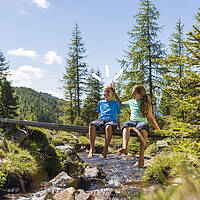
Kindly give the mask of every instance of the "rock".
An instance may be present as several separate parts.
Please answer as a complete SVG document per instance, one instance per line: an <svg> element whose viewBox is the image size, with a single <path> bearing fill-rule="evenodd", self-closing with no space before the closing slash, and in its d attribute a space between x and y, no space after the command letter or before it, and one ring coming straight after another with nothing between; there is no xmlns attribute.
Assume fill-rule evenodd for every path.
<svg viewBox="0 0 200 200"><path fill-rule="evenodd" d="M79 176L77 179L78 183L78 187L76 188L80 189L84 189L85 190L89 188L90 186L90 181L84 176Z"/></svg>
<svg viewBox="0 0 200 200"><path fill-rule="evenodd" d="M64 153L69 154L75 153L75 148L69 145L62 145L60 146L56 146L57 149L61 149L59 150Z"/></svg>
<svg viewBox="0 0 200 200"><path fill-rule="evenodd" d="M67 160L64 160L63 163L64 166L63 167L64 171L69 174L74 174L79 172L80 171L81 171L80 167L81 169L80 165L79 167L77 163L74 163Z"/></svg>
<svg viewBox="0 0 200 200"><path fill-rule="evenodd" d="M30 198L34 200L39 199L48 200L52 200L53 196L62 191L64 190L60 188L50 187L52 188L47 188L46 190L42 191L40 191L33 196L36 198Z"/></svg>
<svg viewBox="0 0 200 200"><path fill-rule="evenodd" d="M81 160L79 156L78 156L76 151L75 148L69 145L63 145L61 146L56 146L57 150L58 149L63 153L69 156L72 161L75 162L79 162Z"/></svg>
<svg viewBox="0 0 200 200"><path fill-rule="evenodd" d="M67 188L68 189L61 191L63 192L60 192L53 196L53 200L74 200L75 198L75 192L76 190L72 187L71 187Z"/></svg>
<svg viewBox="0 0 200 200"><path fill-rule="evenodd" d="M91 199L96 200L106 200L111 198L115 192L114 193L114 189L110 188L103 188L105 189L93 190L88 193L90 193L92 197Z"/></svg>
<svg viewBox="0 0 200 200"><path fill-rule="evenodd" d="M72 186L76 188L77 186L77 181L73 178L69 176L66 172L62 172L59 174L51 180L49 182L50 185L56 187L63 188L72 187Z"/></svg>
<svg viewBox="0 0 200 200"><path fill-rule="evenodd" d="M105 178L105 173L100 169L96 167L93 167L87 166L84 172L84 175L88 178Z"/></svg>
<svg viewBox="0 0 200 200"><path fill-rule="evenodd" d="M80 189L78 190L77 191L75 195L75 200L91 200L91 196L92 197L90 193L83 191L85 190Z"/></svg>

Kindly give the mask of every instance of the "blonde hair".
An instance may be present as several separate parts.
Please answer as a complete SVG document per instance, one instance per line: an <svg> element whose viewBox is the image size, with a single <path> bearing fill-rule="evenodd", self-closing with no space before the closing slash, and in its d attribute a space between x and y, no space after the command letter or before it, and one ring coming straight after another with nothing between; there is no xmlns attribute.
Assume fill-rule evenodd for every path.
<svg viewBox="0 0 200 200"><path fill-rule="evenodd" d="M134 86L132 90L132 95L135 92L139 94L141 97L140 109L140 113L142 117L148 117L149 114L152 110L151 102L150 98L147 94L146 89L141 85L138 85Z"/></svg>

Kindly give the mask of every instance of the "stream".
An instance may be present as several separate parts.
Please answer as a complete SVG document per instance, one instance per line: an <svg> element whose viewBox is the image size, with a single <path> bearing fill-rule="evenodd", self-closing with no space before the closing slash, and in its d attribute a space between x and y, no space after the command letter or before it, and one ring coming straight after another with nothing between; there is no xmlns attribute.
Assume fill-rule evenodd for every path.
<svg viewBox="0 0 200 200"><path fill-rule="evenodd" d="M146 167L142 168L138 168L137 166L139 158L139 156L137 156L130 154L126 155L112 154L108 154L107 158L105 159L100 159L100 154L98 154L94 155L92 159L88 159L87 157L88 153L81 153L79 155L84 162L89 164L89 166L93 167L97 167L101 169L102 169L106 176L106 178L102 180L104 182L98 181L94 179L90 178L91 186L87 189L90 190L105 188L115 188L115 190L121 192L119 193L125 194L125 196L130 198L119 198L122 199L137 199L140 190L146 188L150 187L152 185L149 183L144 183L142 180L142 176L144 175L145 169ZM145 165L147 165L150 159L151 158L145 157Z"/></svg>
<svg viewBox="0 0 200 200"><path fill-rule="evenodd" d="M102 187L109 187L116 188L122 185L130 184L133 182L141 182L141 179L144 173L144 168L138 168L137 165L138 158L132 155L126 155L128 156L123 155L113 154L108 154L107 158L105 159L100 159L100 154L98 154L94 155L92 159L88 159L87 156L89 154L83 153L79 155L84 162L89 164L92 167L97 167L103 170L103 171L106 175L103 186L101 185L96 184L92 184L90 188L87 190L98 189Z"/></svg>
<svg viewBox="0 0 200 200"><path fill-rule="evenodd" d="M145 171L145 167L143 168L139 168L137 167L139 156L134 156L130 154L126 155L110 154L109 153L106 159L100 159L100 154L96 154L90 159L87 158L88 153L80 153L79 156L81 159L91 167L96 167L103 171L105 178L88 178L90 185L86 190L87 191L97 190L105 188L112 188L120 194L118 199L116 196L114 200L121 199L125 200L131 199L135 199L134 200L138 199L138 194L140 190L150 186L150 185L142 181L142 177ZM48 192L44 190L33 193L17 195L11 195L10 198L3 198L3 200L9 199L22 200L44 200L44 194ZM149 158L145 157L145 165L149 162Z"/></svg>

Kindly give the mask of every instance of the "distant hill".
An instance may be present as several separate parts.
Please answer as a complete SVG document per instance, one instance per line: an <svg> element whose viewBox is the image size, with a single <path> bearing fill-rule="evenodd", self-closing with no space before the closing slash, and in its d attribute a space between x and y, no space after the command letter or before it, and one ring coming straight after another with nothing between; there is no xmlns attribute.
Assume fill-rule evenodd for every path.
<svg viewBox="0 0 200 200"><path fill-rule="evenodd" d="M62 101L64 100L61 100L47 93L38 92L30 88L22 87L14 87L16 94L19 98L19 116L21 120L36 121L42 122L57 123L58 121L59 116L60 112L59 107Z"/></svg>

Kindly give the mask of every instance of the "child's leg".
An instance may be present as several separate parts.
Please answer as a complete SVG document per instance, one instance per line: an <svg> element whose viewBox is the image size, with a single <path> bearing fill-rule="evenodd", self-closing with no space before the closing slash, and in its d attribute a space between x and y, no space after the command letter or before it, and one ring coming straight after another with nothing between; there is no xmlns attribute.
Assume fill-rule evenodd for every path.
<svg viewBox="0 0 200 200"><path fill-rule="evenodd" d="M148 134L146 130L145 129L141 129L143 130L140 130L141 135L142 135L145 142L145 143L142 141L140 137L139 136L140 146L140 156L138 164L138 167L141 168L144 166L144 151L146 146L146 142Z"/></svg>
<svg viewBox="0 0 200 200"><path fill-rule="evenodd" d="M90 146L90 152L89 150L88 158L92 158L94 153L94 147L96 135L96 126L92 125L90 125L89 128L89 132Z"/></svg>
<svg viewBox="0 0 200 200"><path fill-rule="evenodd" d="M128 150L127 149L130 136L130 131L131 127L127 127L123 128L123 148L119 150L119 153L127 155L128 154Z"/></svg>
<svg viewBox="0 0 200 200"><path fill-rule="evenodd" d="M124 152L128 152L127 149L130 136L130 132L131 128L129 127L125 128L123 130L123 149L126 151Z"/></svg>
<svg viewBox="0 0 200 200"><path fill-rule="evenodd" d="M146 146L146 140L144 139L142 134L141 131L140 131L134 127L131 127L131 131L132 130L138 134L139 140L142 145L143 143L143 146ZM142 130L143 130L143 129L142 128Z"/></svg>
<svg viewBox="0 0 200 200"><path fill-rule="evenodd" d="M107 157L108 149L110 143L112 138L113 130L111 125L106 125L105 130L105 146L101 156L99 157L102 158L102 159Z"/></svg>

